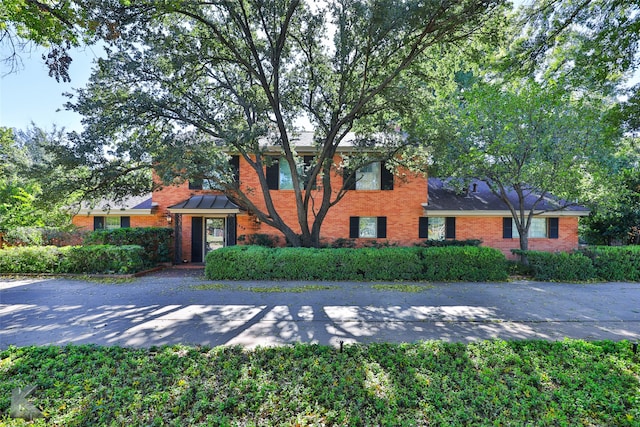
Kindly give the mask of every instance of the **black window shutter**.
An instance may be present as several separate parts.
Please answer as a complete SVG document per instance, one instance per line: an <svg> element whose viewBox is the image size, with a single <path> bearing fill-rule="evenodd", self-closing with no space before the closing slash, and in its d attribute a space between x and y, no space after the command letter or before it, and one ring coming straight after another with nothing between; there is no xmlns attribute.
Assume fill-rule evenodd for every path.
<svg viewBox="0 0 640 427"><path fill-rule="evenodd" d="M233 155L229 161L229 163L234 173L234 181L236 184L239 183L240 179L240 165L239 167L240 160L240 156L236 155Z"/></svg>
<svg viewBox="0 0 640 427"><path fill-rule="evenodd" d="M227 232L226 241L226 246L232 246L236 245L237 241L236 222L236 215L227 215L226 228Z"/></svg>
<svg viewBox="0 0 640 427"><path fill-rule="evenodd" d="M97 230L104 229L104 217L94 216L94 230Z"/></svg>
<svg viewBox="0 0 640 427"><path fill-rule="evenodd" d="M191 240L192 244L191 251L191 261L199 263L203 261L203 217L192 217L192 233Z"/></svg>
<svg viewBox="0 0 640 427"><path fill-rule="evenodd" d="M448 239L455 239L456 237L456 218L454 217L446 217L445 220L445 238Z"/></svg>
<svg viewBox="0 0 640 427"><path fill-rule="evenodd" d="M559 218L557 217L550 217L552 218L548 218L548 237L554 239L558 239L559 237Z"/></svg>
<svg viewBox="0 0 640 427"><path fill-rule="evenodd" d="M388 170L385 166L385 162L381 162L381 190L393 190L394 188L394 176L392 172Z"/></svg>
<svg viewBox="0 0 640 427"><path fill-rule="evenodd" d="M346 190L355 190L356 188L356 174L351 170L347 168L343 168L343 188Z"/></svg>
<svg viewBox="0 0 640 427"><path fill-rule="evenodd" d="M359 236L359 217L350 217L349 236L351 238L358 238Z"/></svg>
<svg viewBox="0 0 640 427"><path fill-rule="evenodd" d="M428 239L428 217L419 217L419 235L418 237L422 239Z"/></svg>
<svg viewBox="0 0 640 427"><path fill-rule="evenodd" d="M387 236L387 217L377 217L377 237L380 238L386 238Z"/></svg>
<svg viewBox="0 0 640 427"><path fill-rule="evenodd" d="M130 217L128 216L121 216L120 219L120 227L123 228L129 228L130 226Z"/></svg>
<svg viewBox="0 0 640 427"><path fill-rule="evenodd" d="M512 230L513 224L512 218L510 217L507 217L503 218L503 238L508 239L512 238L513 236Z"/></svg>
<svg viewBox="0 0 640 427"><path fill-rule="evenodd" d="M270 190L279 190L279 159L276 157L272 157L272 163L266 167L266 175L267 185Z"/></svg>
<svg viewBox="0 0 640 427"><path fill-rule="evenodd" d="M203 180L198 178L199 179L194 179L189 181L189 189L197 190L201 190L203 187Z"/></svg>

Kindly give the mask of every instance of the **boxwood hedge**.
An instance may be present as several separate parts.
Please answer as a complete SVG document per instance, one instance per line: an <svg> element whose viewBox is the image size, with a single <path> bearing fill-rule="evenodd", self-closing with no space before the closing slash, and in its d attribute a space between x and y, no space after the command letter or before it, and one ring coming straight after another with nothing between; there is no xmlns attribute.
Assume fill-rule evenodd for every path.
<svg viewBox="0 0 640 427"><path fill-rule="evenodd" d="M144 254L144 259L147 266L152 267L160 263L172 262L173 234L173 230L169 228L157 227L135 227L133 228L123 228L108 230L97 230L90 233L84 238L84 245L114 245L118 246L131 245L136 245L141 246L145 249Z"/></svg>
<svg viewBox="0 0 640 427"><path fill-rule="evenodd" d="M505 280L507 276L506 260L503 254L496 249L483 247L444 247L440 248L406 247L320 249L310 248L270 248L255 246L234 246L212 251L207 255L205 273L206 277L212 280L378 280L393 281L397 280L456 281L488 281Z"/></svg>
<svg viewBox="0 0 640 427"><path fill-rule="evenodd" d="M592 280L619 281L640 281L640 246L611 247L594 246L567 253L562 252L554 253L535 251L525 251L534 279L545 280L587 281ZM521 251L514 251L514 253L524 253Z"/></svg>
<svg viewBox="0 0 640 427"><path fill-rule="evenodd" d="M595 269L596 278L609 281L640 281L640 246L607 247L603 246L583 248L578 252L590 259Z"/></svg>
<svg viewBox="0 0 640 427"><path fill-rule="evenodd" d="M40 247L17 247L0 250L0 273L72 273L127 274L142 271L145 267L145 251L141 246L133 245L118 246L104 245L90 245L88 246L76 246L56 247L52 246Z"/></svg>

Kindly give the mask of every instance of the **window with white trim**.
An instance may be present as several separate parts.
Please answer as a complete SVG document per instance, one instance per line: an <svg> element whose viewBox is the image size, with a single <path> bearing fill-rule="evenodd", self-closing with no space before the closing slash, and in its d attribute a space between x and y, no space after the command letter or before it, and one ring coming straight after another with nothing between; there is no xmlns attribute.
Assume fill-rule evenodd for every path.
<svg viewBox="0 0 640 427"><path fill-rule="evenodd" d="M380 182L381 183L381 162L374 162L361 168L357 170L356 175L356 190L381 190Z"/></svg>
<svg viewBox="0 0 640 427"><path fill-rule="evenodd" d="M547 218L532 218L531 224L528 233L528 238L545 238L548 236L547 229ZM512 238L519 238L519 234L518 230L516 226L515 220L512 219Z"/></svg>
<svg viewBox="0 0 640 427"><path fill-rule="evenodd" d="M386 238L387 217L350 217L350 229L349 238Z"/></svg>

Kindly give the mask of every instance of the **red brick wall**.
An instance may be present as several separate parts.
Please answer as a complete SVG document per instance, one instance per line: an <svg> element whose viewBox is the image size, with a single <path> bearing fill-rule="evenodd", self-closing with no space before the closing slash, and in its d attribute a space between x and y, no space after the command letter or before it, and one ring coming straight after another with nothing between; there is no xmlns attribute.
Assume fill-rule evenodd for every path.
<svg viewBox="0 0 640 427"><path fill-rule="evenodd" d="M349 191L341 201L329 211L321 230L321 238L329 244L336 238L349 238L349 216L385 216L387 220L387 237L383 239L358 239L359 244L375 241L388 241L402 245L411 245L422 240L418 238L418 221L423 215L422 203L427 202L427 177L414 175L406 171L400 171L406 177L400 180L396 177L393 191L375 191L357 190ZM484 246L496 247L511 258L510 250L519 247L519 239L502 239L502 217L475 217L457 217L456 222L456 240L481 239ZM167 207L188 199L192 195L216 192L208 190L190 190L187 183L167 186L153 192L153 201L159 205L151 216L130 216L132 227L169 226L166 219ZM529 239L531 250L566 251L578 247L577 223L578 219L574 217L559 217L559 239ZM295 230L299 231L293 190L272 190L271 194L277 210L287 223ZM259 233L279 236L284 244L284 238L278 230L256 221L254 216L242 213L237 216L237 236ZM265 207L258 179L248 164L241 158L240 165L240 177L242 188L255 196L255 204ZM191 261L191 216L184 215L182 219L182 258ZM72 220L75 225L89 230L93 229L93 216L78 215ZM333 178L333 191L337 192L342 185L342 178L336 174ZM335 157L334 161L339 164L340 158Z"/></svg>
<svg viewBox="0 0 640 427"><path fill-rule="evenodd" d="M477 239L482 240L482 246L487 246L499 249L507 256L512 258L511 249L519 249L519 238L503 239L503 217L479 217L475 216L473 217L456 217L456 240ZM574 217L559 217L559 235L558 239L541 238L529 238L529 250L556 251L569 251L578 247L578 218Z"/></svg>
<svg viewBox="0 0 640 427"><path fill-rule="evenodd" d="M168 226L165 216L158 213L148 215L130 215L130 227L164 227ZM74 225L83 230L93 231L94 219L93 215L80 214L73 217L72 222ZM103 215L95 215L98 216L105 216Z"/></svg>
<svg viewBox="0 0 640 427"><path fill-rule="evenodd" d="M407 177L394 179L394 190L350 190L339 203L330 209L321 229L321 238L329 242L339 238L349 238L349 217L354 216L387 217L387 239L358 239L362 242L367 241L390 241L405 245L419 241L418 236L418 217L422 216L423 210L421 204L427 201L427 177L418 176L402 170L401 173ZM299 232L296 207L293 190L272 190L271 193L274 204L278 212L293 229ZM253 188L257 197L255 203L261 207L265 206L257 177L242 158L240 164L240 179L244 189ZM282 236L279 231L264 224L257 224L248 217L238 217L238 235L260 233ZM342 187L343 179L336 173L332 178L332 188L335 194ZM333 162L339 163L340 159L337 155ZM316 191L317 197L321 197L321 191ZM313 220L311 213L308 220Z"/></svg>

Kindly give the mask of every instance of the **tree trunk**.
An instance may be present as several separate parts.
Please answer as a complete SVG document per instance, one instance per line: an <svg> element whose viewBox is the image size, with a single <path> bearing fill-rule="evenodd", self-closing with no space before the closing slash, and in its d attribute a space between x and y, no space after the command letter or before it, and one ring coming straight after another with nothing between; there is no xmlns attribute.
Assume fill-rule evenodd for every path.
<svg viewBox="0 0 640 427"><path fill-rule="evenodd" d="M529 265L528 258L526 254L526 251L528 251L528 230L525 232L521 232L519 238L520 246L520 250L523 251L520 256L520 260L522 264L527 266Z"/></svg>

